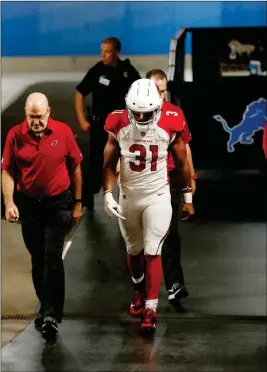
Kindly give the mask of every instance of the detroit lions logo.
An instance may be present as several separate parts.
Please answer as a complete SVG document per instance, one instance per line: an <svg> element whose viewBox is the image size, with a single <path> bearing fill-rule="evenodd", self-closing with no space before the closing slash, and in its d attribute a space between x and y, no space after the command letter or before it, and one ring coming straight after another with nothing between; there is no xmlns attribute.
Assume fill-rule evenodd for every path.
<svg viewBox="0 0 267 372"><path fill-rule="evenodd" d="M252 102L247 106L242 118L241 122L235 126L230 128L225 119L221 115L217 115L213 116L214 119L221 123L225 132L229 133L229 139L227 143L227 151L230 153L234 152L235 150L234 146L238 143L247 145L255 143L253 138L252 138L257 131L264 129L267 118L267 100L261 97L257 100Z"/></svg>

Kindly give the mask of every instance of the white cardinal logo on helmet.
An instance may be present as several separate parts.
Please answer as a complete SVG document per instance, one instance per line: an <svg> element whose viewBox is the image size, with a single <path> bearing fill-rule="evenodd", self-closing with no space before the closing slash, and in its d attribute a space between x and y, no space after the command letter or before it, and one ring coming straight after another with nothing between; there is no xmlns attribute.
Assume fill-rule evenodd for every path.
<svg viewBox="0 0 267 372"><path fill-rule="evenodd" d="M138 130L142 132L148 132L150 125L156 124L160 118L161 114L162 99L159 92L158 88L156 84L153 80L147 79L139 79L132 84L126 96L126 105L128 112L128 118L131 124L135 125Z"/></svg>

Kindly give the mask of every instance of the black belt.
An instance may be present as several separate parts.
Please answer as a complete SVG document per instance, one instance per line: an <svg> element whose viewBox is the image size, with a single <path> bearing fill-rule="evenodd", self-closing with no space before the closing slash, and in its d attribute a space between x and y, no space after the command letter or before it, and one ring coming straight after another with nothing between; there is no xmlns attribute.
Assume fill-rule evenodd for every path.
<svg viewBox="0 0 267 372"><path fill-rule="evenodd" d="M59 200L66 195L66 193L70 192L70 190L68 189L59 194L51 196L37 197L31 196L27 193L26 192L22 192L18 191L18 195L24 196L29 198L32 199L42 202L44 201L48 201Z"/></svg>

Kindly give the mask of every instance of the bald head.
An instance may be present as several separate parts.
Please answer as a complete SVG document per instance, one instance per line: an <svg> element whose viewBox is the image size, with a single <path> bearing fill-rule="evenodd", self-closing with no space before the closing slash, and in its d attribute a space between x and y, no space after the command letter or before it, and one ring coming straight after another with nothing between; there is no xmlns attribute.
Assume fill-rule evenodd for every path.
<svg viewBox="0 0 267 372"><path fill-rule="evenodd" d="M48 109L49 106L47 97L44 94L37 92L30 94L27 98L25 107L26 111L29 110L39 111L40 110L44 110Z"/></svg>
<svg viewBox="0 0 267 372"><path fill-rule="evenodd" d="M39 134L43 133L46 128L50 112L49 104L47 97L42 93L37 92L30 94L27 98L25 106L25 110L28 124L29 128L36 133Z"/></svg>

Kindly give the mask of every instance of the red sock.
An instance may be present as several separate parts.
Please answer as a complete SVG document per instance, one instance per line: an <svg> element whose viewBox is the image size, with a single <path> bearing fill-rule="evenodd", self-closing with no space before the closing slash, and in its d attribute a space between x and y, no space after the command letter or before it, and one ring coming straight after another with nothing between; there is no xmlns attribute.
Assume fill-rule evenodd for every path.
<svg viewBox="0 0 267 372"><path fill-rule="evenodd" d="M162 269L161 256L157 256L145 255L146 265L146 298L147 300L158 299L162 280Z"/></svg>
<svg viewBox="0 0 267 372"><path fill-rule="evenodd" d="M135 279L139 279L143 276L144 272L144 251L141 251L138 255L132 256L134 255L127 254L127 260L128 266L131 276Z"/></svg>

